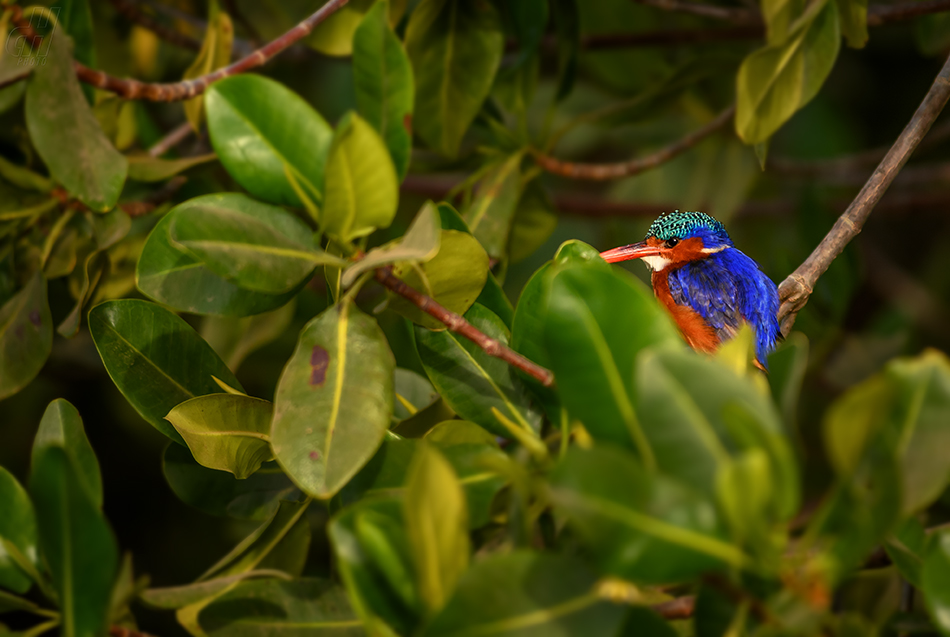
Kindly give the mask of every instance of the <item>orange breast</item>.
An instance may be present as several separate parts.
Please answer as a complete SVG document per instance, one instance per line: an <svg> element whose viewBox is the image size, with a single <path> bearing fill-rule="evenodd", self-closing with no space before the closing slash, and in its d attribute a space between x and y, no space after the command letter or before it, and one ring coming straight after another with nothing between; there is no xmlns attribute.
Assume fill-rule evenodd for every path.
<svg viewBox="0 0 950 637"><path fill-rule="evenodd" d="M718 348L720 341L715 329L707 324L703 318L692 308L675 303L670 291L668 281L668 272L664 270L659 272L653 272L652 277L653 289L659 301L663 304L673 317L687 343L695 350L709 353L713 352Z"/></svg>

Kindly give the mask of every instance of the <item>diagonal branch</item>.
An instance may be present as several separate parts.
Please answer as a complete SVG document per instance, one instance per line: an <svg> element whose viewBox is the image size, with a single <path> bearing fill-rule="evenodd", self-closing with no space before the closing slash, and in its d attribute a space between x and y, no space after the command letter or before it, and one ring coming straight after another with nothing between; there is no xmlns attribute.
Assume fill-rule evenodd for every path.
<svg viewBox="0 0 950 637"><path fill-rule="evenodd" d="M779 288L781 303L779 318L783 334L788 335L797 315L807 302L817 280L846 246L861 230L871 212L928 131L950 97L950 59L949 57L912 118L852 203L840 217L826 236L805 261L783 281Z"/></svg>
<svg viewBox="0 0 950 637"><path fill-rule="evenodd" d="M531 376L549 388L553 383L553 372L540 366L478 330L461 316L443 307L433 299L416 290L394 275L390 267L376 269L376 280L395 293L409 301L418 308L442 323L450 330L468 339L480 347L486 354L500 359Z"/></svg>
<svg viewBox="0 0 950 637"><path fill-rule="evenodd" d="M637 3L671 12L682 13L711 18L736 23L755 23L762 24L762 15L757 11L741 8L723 7L680 0L633 0Z"/></svg>
<svg viewBox="0 0 950 637"><path fill-rule="evenodd" d="M674 158L689 149L727 124L731 120L736 108L732 106L724 111L709 123L672 144L648 156L623 162L607 164L587 164L561 161L538 151L534 153L535 160L541 168L550 173L574 179L597 180L609 180L634 175L656 167Z"/></svg>
<svg viewBox="0 0 950 637"><path fill-rule="evenodd" d="M210 84L225 78L262 66L272 58L311 33L315 27L346 4L349 0L330 0L310 16L282 35L237 62L195 79L174 83L145 83L137 80L115 78L101 71L91 69L78 62L73 63L80 80L97 88L115 93L125 98L167 102L184 100L203 94Z"/></svg>

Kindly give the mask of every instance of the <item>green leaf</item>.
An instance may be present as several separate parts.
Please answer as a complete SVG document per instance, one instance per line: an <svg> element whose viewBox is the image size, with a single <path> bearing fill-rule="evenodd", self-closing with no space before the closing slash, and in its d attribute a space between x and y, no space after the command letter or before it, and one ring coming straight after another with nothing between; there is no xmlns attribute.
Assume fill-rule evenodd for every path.
<svg viewBox="0 0 950 637"><path fill-rule="evenodd" d="M47 283L41 272L36 272L21 290L0 307L0 399L13 395L28 384L40 372L52 349L52 320L47 295Z"/></svg>
<svg viewBox="0 0 950 637"><path fill-rule="evenodd" d="M900 526L884 543L884 549L904 579L916 588L922 589L921 573L930 544L929 538L926 531L920 521L915 518L908 518Z"/></svg>
<svg viewBox="0 0 950 637"><path fill-rule="evenodd" d="M356 103L363 118L377 130L385 141L393 160L397 175L402 180L409 168L412 137L412 118L414 95L414 83L411 65L401 42L388 23L389 2L376 2L365 15L354 35L353 42L353 68L355 81Z"/></svg>
<svg viewBox="0 0 950 637"><path fill-rule="evenodd" d="M424 443L417 448L408 475L404 505L406 530L418 580L420 595L430 614L440 610L451 594L459 578L468 566L470 549L468 533L467 512L464 492L452 467L436 448Z"/></svg>
<svg viewBox="0 0 950 637"><path fill-rule="evenodd" d="M258 349L276 340L284 334L294 318L296 303L292 301L279 309L254 316L242 318L206 316L201 325L200 334L222 358L232 371L236 371L247 356Z"/></svg>
<svg viewBox="0 0 950 637"><path fill-rule="evenodd" d="M237 480L229 473L206 468L197 463L188 449L181 445L171 444L164 450L162 468L166 480L177 497L187 504L209 514L244 519L263 520L273 515L281 500L295 501L300 499L300 492L275 462L266 463L256 472L244 480Z"/></svg>
<svg viewBox="0 0 950 637"><path fill-rule="evenodd" d="M165 417L175 406L193 397L221 392L211 376L216 376L234 388L242 388L237 379L213 350L185 321L160 306L146 301L129 299L104 302L89 312L89 328L99 354L112 380L130 403L151 425L176 442L183 443L182 438Z"/></svg>
<svg viewBox="0 0 950 637"><path fill-rule="evenodd" d="M212 145L229 174L252 195L270 203L303 206L285 174L285 165L310 198L321 204L326 160L333 132L320 114L295 93L275 81L254 74L240 74L212 84L205 96L205 106Z"/></svg>
<svg viewBox="0 0 950 637"><path fill-rule="evenodd" d="M867 0L836 0L841 27L842 34L851 48L859 49L864 47L868 39L867 22L867 16L868 4Z"/></svg>
<svg viewBox="0 0 950 637"><path fill-rule="evenodd" d="M510 347L543 367L550 368L544 337L544 328L546 305L545 290L549 272L552 266L550 261L536 271L523 288L513 315ZM526 385L531 393L536 396L548 415L554 420L553 414L559 414L561 407L560 397L555 389L543 386L540 382L517 369L516 374Z"/></svg>
<svg viewBox="0 0 950 637"><path fill-rule="evenodd" d="M588 451L572 448L555 469L551 479L552 499L556 507L564 513L589 550L595 554L604 571L636 582L657 583L683 580L726 566L737 568L751 566L749 559L738 547L728 542L714 506L710 500L661 475L650 475L633 456L614 447L600 446Z"/></svg>
<svg viewBox="0 0 950 637"><path fill-rule="evenodd" d="M553 0L551 10L557 42L558 78L556 98L560 101L570 94L573 88L581 46L581 21L577 5L577 0Z"/></svg>
<svg viewBox="0 0 950 637"><path fill-rule="evenodd" d="M403 522L402 503L395 499L370 498L344 509L332 519L327 529L340 575L345 584L352 604L367 628L378 627L379 634L410 634L418 620L418 596L414 579L411 574L410 552Z"/></svg>
<svg viewBox="0 0 950 637"><path fill-rule="evenodd" d="M78 637L98 637L106 632L112 587L118 564L118 552L115 540L102 513L92 500L74 463L64 449L51 445L39 453L31 468L30 489L36 508L42 552L51 573L59 604L63 634Z"/></svg>
<svg viewBox="0 0 950 637"><path fill-rule="evenodd" d="M448 310L462 315L474 304L485 284L489 270L489 259L481 245L469 233L453 230L442 230L440 237L440 249L435 257L423 264L397 263L392 272L411 287L431 297ZM422 311L405 299L390 293L388 308L429 329L446 329L443 324Z"/></svg>
<svg viewBox="0 0 950 637"><path fill-rule="evenodd" d="M383 141L373 127L351 111L338 124L330 147L325 176L325 204L321 219L321 227L330 237L343 244L348 244L355 239L368 235L378 228L387 228L394 218L398 203L398 182L393 162Z"/></svg>
<svg viewBox="0 0 950 637"><path fill-rule="evenodd" d="M324 264L343 265L345 261L320 250L314 241L312 232L303 222L282 209L257 202L242 195L234 194L221 203L194 203L185 215L178 214L171 220L168 230L172 245L197 258L216 275L233 281L242 289L270 294L283 294L296 289L311 277L315 266Z"/></svg>
<svg viewBox="0 0 950 637"><path fill-rule="evenodd" d="M941 531L932 538L932 547L924 563L922 574L922 586L928 611L934 624L943 635L950 635L950 532Z"/></svg>
<svg viewBox="0 0 950 637"><path fill-rule="evenodd" d="M345 287L352 285L361 274L381 266L398 262L424 263L435 257L439 253L441 235L438 216L432 202L427 202L420 210L402 238L371 250L359 261L350 266L344 272L340 283Z"/></svg>
<svg viewBox="0 0 950 637"><path fill-rule="evenodd" d="M537 180L533 180L524 189L515 211L509 238L508 249L508 256L511 263L517 263L526 259L541 247L552 235L558 223L558 217L552 202L546 192L542 189Z"/></svg>
<svg viewBox="0 0 950 637"><path fill-rule="evenodd" d="M246 637L263 637L275 635L290 637L305 637L324 633L342 637L365 635L362 623L356 616L343 588L326 580L305 578L289 581L274 579L262 579L242 582L227 593L217 599L199 614L199 623L209 636Z"/></svg>
<svg viewBox="0 0 950 637"><path fill-rule="evenodd" d="M486 174L478 186L475 197L464 218L471 232L485 248L490 257L502 260L506 255L513 216L521 194L521 179L520 166L523 155L519 152L501 162Z"/></svg>
<svg viewBox="0 0 950 637"><path fill-rule="evenodd" d="M431 405L439 399L439 395L426 377L408 369L396 368L394 378L395 401L392 417L395 423L408 418Z"/></svg>
<svg viewBox="0 0 950 637"><path fill-rule="evenodd" d="M767 455L766 467L774 490L764 503L769 505L773 520L787 520L799 510L799 477L795 460L779 417L767 394L763 393L749 377L741 376L721 363L683 349L646 352L639 356L636 367L636 401L641 426L660 470L699 491L711 496L715 494L717 475L744 451L761 451ZM750 485L749 492L736 496L748 502L755 492Z"/></svg>
<svg viewBox="0 0 950 637"><path fill-rule="evenodd" d="M219 68L227 66L230 62L234 33L233 24L228 14L220 10L216 1L209 2L209 18L201 48L196 58L186 70L182 79L187 81L206 75ZM199 132L203 116L204 96L200 95L183 102L186 117L194 130Z"/></svg>
<svg viewBox="0 0 950 637"><path fill-rule="evenodd" d="M809 346L808 340L801 332L793 332L783 341L769 357L769 371L768 378L772 391L773 398L778 407L783 419L787 431L792 432L797 430L797 410L803 381L808 362Z"/></svg>
<svg viewBox="0 0 950 637"><path fill-rule="evenodd" d="M166 417L180 434L198 462L208 468L231 472L238 479L245 479L259 469L262 463L273 459L269 443L269 433L273 409L273 405L268 401L243 395L225 394L211 394L193 398L174 407Z"/></svg>
<svg viewBox="0 0 950 637"><path fill-rule="evenodd" d="M456 445L481 444L497 447L498 443L495 436L483 428L470 421L458 420L447 420L433 427L425 436L426 440L438 446L444 450L449 447Z"/></svg>
<svg viewBox="0 0 950 637"><path fill-rule="evenodd" d="M504 39L498 14L490 3L477 0L422 0L412 12L406 31L406 47L413 66L417 84L415 111L415 127L420 137L431 147L448 156L457 156L461 140L489 93L502 56Z"/></svg>
<svg viewBox="0 0 950 637"><path fill-rule="evenodd" d="M315 27L313 31L306 41L312 48L327 56L346 56L355 55L355 34L368 11L376 4L376 0L351 0ZM398 24L406 8L406 0L392 0L388 21L394 26Z"/></svg>
<svg viewBox="0 0 950 637"><path fill-rule="evenodd" d="M116 204L126 178L129 163L113 146L103 133L84 96L72 65L71 39L58 28L47 39L49 50L45 64L38 65L28 81L25 108L26 122L32 143L46 164L53 178L92 209L102 212L109 210Z"/></svg>
<svg viewBox="0 0 950 637"><path fill-rule="evenodd" d="M489 636L594 635L617 635L626 610L601 598L596 591L598 576L586 563L576 557L520 551L510 553L490 555L474 564L461 579L454 596L422 633L426 636L468 634Z"/></svg>
<svg viewBox="0 0 950 637"><path fill-rule="evenodd" d="M71 460L83 486L95 506L101 508L103 501L103 487L98 461L86 435L81 417L77 409L64 399L56 399L49 404L42 418L34 440L31 454L32 462L36 463L40 454L49 447L60 447Z"/></svg>
<svg viewBox="0 0 950 637"><path fill-rule="evenodd" d="M178 310L200 314L243 317L280 308L297 295L297 289L281 294L269 294L242 289L237 284L216 274L196 257L180 250L173 245L169 232L172 222L179 216L188 217L194 209L209 207L239 208L252 215L263 205L237 193L222 193L195 198L176 206L156 224L143 247L136 269L136 286L148 297Z"/></svg>
<svg viewBox="0 0 950 637"><path fill-rule="evenodd" d="M493 407L526 430L536 433L540 430L541 414L531 403L521 383L507 363L484 352L479 346L458 334L445 330L437 332L416 326L415 335L417 348L429 379L452 409L463 418L471 421L500 436L510 437L510 433L491 412ZM474 304L465 315L466 320L488 336L507 346L509 338L508 330L498 317L482 306Z"/></svg>
<svg viewBox="0 0 950 637"><path fill-rule="evenodd" d="M0 518L0 537L14 545L27 560L36 566L38 559L38 542L36 517L28 495L13 475L0 466L0 508L4 513ZM32 584L30 577L18 567L16 561L9 556L2 542L0 542L0 586L21 594L28 591ZM4 601L0 599L0 609Z"/></svg>
<svg viewBox="0 0 950 637"><path fill-rule="evenodd" d="M668 315L660 307L649 290L629 274L619 270L606 270L595 263L554 269L548 283L547 306L543 313L543 334L550 366L554 372L561 399L573 418L580 419L594 439L611 442L635 449L647 468L655 467L656 460L635 409L633 383L634 360L641 350L650 345L675 346L682 342ZM561 260L575 259L562 249L559 253Z"/></svg>
<svg viewBox="0 0 950 637"><path fill-rule="evenodd" d="M195 166L215 160L219 157L214 153L176 159L163 159L146 155L134 155L127 158L129 163L128 178L132 180L143 182L157 182L164 181Z"/></svg>
<svg viewBox="0 0 950 637"><path fill-rule="evenodd" d="M150 606L162 609L177 609L210 598L216 597L228 589L233 589L234 585L253 578L279 578L285 580L289 579L288 575L280 571L268 570L251 570L222 577L214 578L183 585L147 589L140 594L140 599Z"/></svg>
<svg viewBox="0 0 950 637"><path fill-rule="evenodd" d="M840 33L838 13L835 4L829 0L820 0L809 7L806 13L795 21L795 26L787 38L753 52L742 62L737 77L737 109L735 122L737 134L746 144L757 144L765 141L793 115L816 95L833 67L840 47Z"/></svg>
<svg viewBox="0 0 950 637"><path fill-rule="evenodd" d="M301 332L296 349L284 369L276 391L274 415L271 432L271 443L277 460L300 488L315 497L326 498L336 493L368 461L379 446L389 426L393 400L393 376L395 362L385 337L375 320L360 311L351 300L345 299L310 321Z"/></svg>

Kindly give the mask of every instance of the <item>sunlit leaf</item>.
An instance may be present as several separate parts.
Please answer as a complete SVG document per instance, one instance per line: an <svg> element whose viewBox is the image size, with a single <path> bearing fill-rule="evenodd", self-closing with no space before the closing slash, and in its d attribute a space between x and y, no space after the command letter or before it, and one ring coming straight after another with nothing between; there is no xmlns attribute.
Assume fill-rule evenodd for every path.
<svg viewBox="0 0 950 637"><path fill-rule="evenodd" d="M217 155L213 153L175 159L163 159L146 155L133 155L128 157L129 166L128 173L128 179L144 182L158 182L163 181L191 168L217 159Z"/></svg>

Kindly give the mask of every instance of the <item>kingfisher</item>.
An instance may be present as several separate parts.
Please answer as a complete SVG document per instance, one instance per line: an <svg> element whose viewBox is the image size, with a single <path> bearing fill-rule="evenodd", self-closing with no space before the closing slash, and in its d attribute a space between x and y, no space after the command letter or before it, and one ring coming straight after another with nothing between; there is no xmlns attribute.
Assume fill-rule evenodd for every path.
<svg viewBox="0 0 950 637"><path fill-rule="evenodd" d="M655 295L671 314L687 343L697 351L713 353L721 343L734 337L744 322L751 326L755 335L756 365L767 372L767 355L773 350L780 335L778 319L779 299L776 285L760 268L756 262L735 247L722 223L705 213L674 210L662 213L651 225L643 241L602 252L601 257L611 263L640 258L652 272L652 285Z"/></svg>

